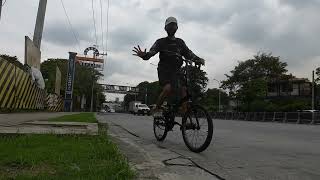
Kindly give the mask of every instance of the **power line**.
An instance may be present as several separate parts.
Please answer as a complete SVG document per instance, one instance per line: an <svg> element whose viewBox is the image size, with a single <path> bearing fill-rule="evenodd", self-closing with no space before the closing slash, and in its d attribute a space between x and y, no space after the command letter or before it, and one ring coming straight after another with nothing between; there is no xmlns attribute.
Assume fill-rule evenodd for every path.
<svg viewBox="0 0 320 180"><path fill-rule="evenodd" d="M79 53L81 51L80 44L80 42L78 38L77 37L72 25L68 15L66 9L64 5L63 0L60 0L63 8L64 10L64 12L67 18L68 23L70 27L70 29L75 39L77 44L78 44L79 49Z"/></svg>
<svg viewBox="0 0 320 180"><path fill-rule="evenodd" d="M5 1L3 2L2 7L4 6L7 0L3 0Z"/></svg>
<svg viewBox="0 0 320 180"><path fill-rule="evenodd" d="M103 9L102 4L102 0L100 0L100 14L101 18L100 16L101 24L101 29L102 39L101 43L102 41L102 45L103 51L105 49L104 44L104 38L103 23L103 10L102 12Z"/></svg>
<svg viewBox="0 0 320 180"><path fill-rule="evenodd" d="M108 45L109 31L109 9L110 3L109 5L109 0L108 0L107 13L107 24L106 39L106 47L105 52L108 53Z"/></svg>
<svg viewBox="0 0 320 180"><path fill-rule="evenodd" d="M95 18L94 13L95 15L94 6L93 0L92 1L92 13L94 26L95 32L95 45L97 45L97 34L96 25Z"/></svg>

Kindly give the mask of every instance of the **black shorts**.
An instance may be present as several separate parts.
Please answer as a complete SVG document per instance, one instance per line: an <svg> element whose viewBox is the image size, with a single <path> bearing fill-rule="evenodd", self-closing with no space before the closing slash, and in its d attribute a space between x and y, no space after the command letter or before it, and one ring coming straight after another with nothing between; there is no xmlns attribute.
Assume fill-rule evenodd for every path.
<svg viewBox="0 0 320 180"><path fill-rule="evenodd" d="M158 73L159 83L161 87L163 87L167 84L169 84L173 87L175 88L179 88L185 84L185 81L181 72L182 71L178 69L178 70L167 68L159 68L158 66Z"/></svg>

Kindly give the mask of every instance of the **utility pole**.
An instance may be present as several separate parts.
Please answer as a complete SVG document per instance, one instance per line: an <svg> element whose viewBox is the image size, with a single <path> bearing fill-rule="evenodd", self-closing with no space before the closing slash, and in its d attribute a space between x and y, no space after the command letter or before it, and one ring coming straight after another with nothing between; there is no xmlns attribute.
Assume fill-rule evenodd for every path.
<svg viewBox="0 0 320 180"><path fill-rule="evenodd" d="M2 7L3 3L2 0L0 0L0 19L1 21L1 17Z"/></svg>
<svg viewBox="0 0 320 180"><path fill-rule="evenodd" d="M221 92L220 87L220 81L216 79L212 79L218 82L219 86L218 91L219 91L218 94L218 102L219 100L218 105L219 103L218 111L221 112L221 97L220 93L221 95L220 90Z"/></svg>
<svg viewBox="0 0 320 180"><path fill-rule="evenodd" d="M145 104L147 104L147 94L148 92L146 87L145 91L146 89L145 100Z"/></svg>
<svg viewBox="0 0 320 180"><path fill-rule="evenodd" d="M93 62L92 73L92 77L93 75L92 79L92 83L91 98L91 103L90 112L93 112L93 98L94 84L94 80L95 82L94 77L94 68L95 64Z"/></svg>
<svg viewBox="0 0 320 180"><path fill-rule="evenodd" d="M314 75L314 71L312 71L312 110L315 110L315 88Z"/></svg>
<svg viewBox="0 0 320 180"><path fill-rule="evenodd" d="M34 32L33 41L33 42L36 47L40 49L42 36L43 29L45 17L46 10L47 0L40 0L39 3L37 16L35 28Z"/></svg>

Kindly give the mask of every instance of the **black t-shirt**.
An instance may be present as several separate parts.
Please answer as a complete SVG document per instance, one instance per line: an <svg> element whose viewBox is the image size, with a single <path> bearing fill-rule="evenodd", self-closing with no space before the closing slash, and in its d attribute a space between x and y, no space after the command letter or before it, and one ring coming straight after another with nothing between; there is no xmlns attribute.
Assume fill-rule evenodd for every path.
<svg viewBox="0 0 320 180"><path fill-rule="evenodd" d="M144 58L142 59L147 60L159 52L159 60L160 58L159 65L158 63L159 68L167 68L172 70L176 70L178 69L182 66L183 62L181 58L183 58L180 56L186 57L184 58L192 60L197 59L199 59L187 46L183 40L179 38L173 38L165 37L167 38L162 38L157 40L150 49L150 50Z"/></svg>

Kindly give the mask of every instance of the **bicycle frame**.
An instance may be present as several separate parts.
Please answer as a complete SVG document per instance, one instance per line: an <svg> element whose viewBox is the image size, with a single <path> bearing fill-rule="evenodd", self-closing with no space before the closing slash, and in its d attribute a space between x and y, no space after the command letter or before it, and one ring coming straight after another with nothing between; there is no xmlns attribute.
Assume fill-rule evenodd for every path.
<svg viewBox="0 0 320 180"><path fill-rule="evenodd" d="M182 67L185 67L184 71L182 74L184 77L186 89L187 98L188 104L192 106L193 101L192 100L192 95L190 90L188 89L190 88L189 85L190 78L189 75L190 75L189 71L189 67L191 67L193 62L193 61L186 59L185 59L181 57L183 61L186 64ZM175 125L179 125L180 127L183 125L179 124L181 123L175 122L175 118L177 113L177 109L181 106L181 103L176 103L178 104L168 104L168 110L166 113L167 118L169 118L174 124ZM199 121L196 117L197 127L199 127ZM200 66L197 67L200 68Z"/></svg>

